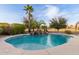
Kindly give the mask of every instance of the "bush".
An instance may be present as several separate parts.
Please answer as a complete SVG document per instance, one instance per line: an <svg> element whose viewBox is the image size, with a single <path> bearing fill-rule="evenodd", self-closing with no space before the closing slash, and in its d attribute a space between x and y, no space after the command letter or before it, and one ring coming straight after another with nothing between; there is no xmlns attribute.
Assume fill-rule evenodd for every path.
<svg viewBox="0 0 79 59"><path fill-rule="evenodd" d="M7 23L0 23L0 34L4 34L2 35L6 34L4 35L8 34L6 30L8 30L5 28L9 27L9 24Z"/></svg>
<svg viewBox="0 0 79 59"><path fill-rule="evenodd" d="M11 30L11 34L20 34L24 33L25 27L23 24L17 24L15 23L11 25L12 29Z"/></svg>
<svg viewBox="0 0 79 59"><path fill-rule="evenodd" d="M0 29L0 34L2 34L4 30L1 28Z"/></svg>
<svg viewBox="0 0 79 59"><path fill-rule="evenodd" d="M5 35L9 35L16 34L20 34L24 33L25 27L23 24L19 24L15 23L11 24L11 25L7 23L0 23L0 34Z"/></svg>
<svg viewBox="0 0 79 59"><path fill-rule="evenodd" d="M65 33L68 34L73 34L70 30L66 30Z"/></svg>

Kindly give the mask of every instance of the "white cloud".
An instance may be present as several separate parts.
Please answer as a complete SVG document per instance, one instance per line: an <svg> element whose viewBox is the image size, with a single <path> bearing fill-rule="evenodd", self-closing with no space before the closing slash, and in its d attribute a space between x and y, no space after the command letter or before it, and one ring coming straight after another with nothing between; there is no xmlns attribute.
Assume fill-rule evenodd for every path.
<svg viewBox="0 0 79 59"><path fill-rule="evenodd" d="M44 15L50 19L51 18L56 17L59 13L60 9L58 7L51 5L46 5L46 9L44 10L45 14Z"/></svg>
<svg viewBox="0 0 79 59"><path fill-rule="evenodd" d="M76 9L71 10L73 11L68 11L68 10L60 12L60 15L67 18L68 22L69 25L73 25L77 23L78 21L79 23L79 12L78 8Z"/></svg>
<svg viewBox="0 0 79 59"><path fill-rule="evenodd" d="M74 24L79 21L79 7L77 7L69 8L69 10L65 8L66 9L60 9L58 6L54 5L45 5L43 10L42 8L40 11L40 8L38 12L38 10L33 13L35 13L35 17L41 19L39 20L44 20L47 24L48 25L50 21L48 21L55 17L58 16L62 16L67 18L68 20L69 25L70 24ZM19 20L23 17L22 14L22 13L9 11L5 10L6 9L8 8L2 9L1 7L0 12L0 16L1 16L0 18L0 22L7 21L5 22L11 22L9 23L14 22L20 22L23 20ZM23 15L24 15L25 14L23 14ZM19 17L20 16L22 17ZM10 20L11 21L9 21L9 20Z"/></svg>
<svg viewBox="0 0 79 59"><path fill-rule="evenodd" d="M50 20L55 17L58 16L58 15L60 11L61 10L57 7L53 5L45 5L45 9L39 12L42 12L36 16L38 17L38 18L45 21L48 26L49 24L49 20Z"/></svg>
<svg viewBox="0 0 79 59"><path fill-rule="evenodd" d="M71 8L70 10L68 10L66 9L61 11L61 9L58 7L53 5L45 5L46 9L43 12L44 12L40 17L42 16L42 17L47 18L45 19L46 23L49 24L49 20L51 20L51 18L57 17L57 16L63 16L63 17L66 17L68 21L68 24L74 24L77 23L79 21L79 8L74 8L74 9ZM46 19L48 19L46 20ZM72 10L71 9L72 9Z"/></svg>
<svg viewBox="0 0 79 59"><path fill-rule="evenodd" d="M79 23L79 13L75 13L77 14L69 14L68 17L68 24L71 25L72 24L73 25L77 23L78 21Z"/></svg>

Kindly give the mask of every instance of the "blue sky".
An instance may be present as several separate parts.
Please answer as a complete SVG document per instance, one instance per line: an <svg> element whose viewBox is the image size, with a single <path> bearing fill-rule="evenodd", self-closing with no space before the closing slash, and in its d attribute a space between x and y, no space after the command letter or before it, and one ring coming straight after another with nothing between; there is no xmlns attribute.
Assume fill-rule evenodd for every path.
<svg viewBox="0 0 79 59"><path fill-rule="evenodd" d="M34 9L34 10L33 14L35 19L38 20L43 20L48 24L50 22L51 18L57 17L58 16L62 16L67 18L68 22L68 24L74 24L79 21L79 5L77 4L35 4L33 5L32 5ZM16 23L22 23L23 19L23 18L25 15L25 11L23 9L26 4L3 4L1 5L0 3L0 22Z"/></svg>

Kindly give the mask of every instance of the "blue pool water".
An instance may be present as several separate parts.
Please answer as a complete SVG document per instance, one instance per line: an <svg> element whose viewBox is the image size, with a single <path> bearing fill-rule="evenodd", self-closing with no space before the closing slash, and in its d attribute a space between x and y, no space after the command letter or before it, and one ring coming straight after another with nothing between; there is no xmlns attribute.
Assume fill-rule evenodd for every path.
<svg viewBox="0 0 79 59"><path fill-rule="evenodd" d="M5 41L10 44L17 48L27 50L37 50L49 48L54 47L67 43L69 38L70 38L70 36L57 34L48 34L44 35L34 35L36 36L30 35L25 35L17 36L9 38L6 40Z"/></svg>

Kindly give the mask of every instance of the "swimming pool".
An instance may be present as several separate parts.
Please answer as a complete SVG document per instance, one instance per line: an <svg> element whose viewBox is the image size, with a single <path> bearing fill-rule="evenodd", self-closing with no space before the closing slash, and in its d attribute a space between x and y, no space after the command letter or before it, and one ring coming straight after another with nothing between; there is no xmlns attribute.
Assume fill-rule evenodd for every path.
<svg viewBox="0 0 79 59"><path fill-rule="evenodd" d="M54 47L67 43L70 37L71 36L66 35L56 34L45 34L43 35L33 35L35 36L31 35L22 35L9 38L5 40L6 42L12 45L17 48L27 50L39 50L49 48Z"/></svg>

